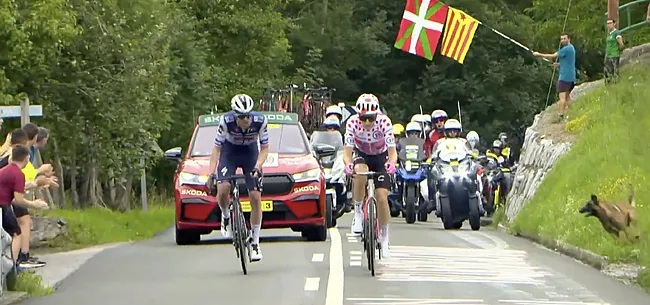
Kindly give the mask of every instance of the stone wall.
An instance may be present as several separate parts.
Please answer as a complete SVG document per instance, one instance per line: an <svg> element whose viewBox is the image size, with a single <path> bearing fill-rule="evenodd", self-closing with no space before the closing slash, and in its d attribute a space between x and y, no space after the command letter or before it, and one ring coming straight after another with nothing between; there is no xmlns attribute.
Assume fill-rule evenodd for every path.
<svg viewBox="0 0 650 305"><path fill-rule="evenodd" d="M556 114L556 106L552 105L540 114L536 115L533 124L527 128L517 171L513 184L512 189L507 198L506 216L508 221L512 221L527 202L533 198L538 187L560 157L569 151L573 138L565 133L563 124L556 124L552 125L551 121ZM650 63L650 43L624 50L621 59L621 64L627 64ZM584 83L576 87L570 94L573 101L603 84L602 80Z"/></svg>
<svg viewBox="0 0 650 305"><path fill-rule="evenodd" d="M551 139L547 139L545 135L538 130L542 114L535 115L534 123L526 130L524 143L522 149L522 153L519 160L518 167L512 187L507 199L506 217L509 222L514 219L526 202L533 198L537 189L547 174L552 168L557 160L570 149L570 142L565 142L561 141L556 143Z"/></svg>

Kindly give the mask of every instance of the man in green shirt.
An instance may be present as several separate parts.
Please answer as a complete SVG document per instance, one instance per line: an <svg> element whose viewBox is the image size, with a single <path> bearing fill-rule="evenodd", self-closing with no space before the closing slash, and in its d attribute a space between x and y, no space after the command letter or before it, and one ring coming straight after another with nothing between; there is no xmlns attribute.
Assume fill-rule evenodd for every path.
<svg viewBox="0 0 650 305"><path fill-rule="evenodd" d="M624 47L623 39L621 35L620 36L620 31L616 29L616 21L612 19L607 19L607 28L609 33L606 39L606 48L604 65L605 79L606 83L616 82L618 79L618 70L620 62L620 57L621 51Z"/></svg>

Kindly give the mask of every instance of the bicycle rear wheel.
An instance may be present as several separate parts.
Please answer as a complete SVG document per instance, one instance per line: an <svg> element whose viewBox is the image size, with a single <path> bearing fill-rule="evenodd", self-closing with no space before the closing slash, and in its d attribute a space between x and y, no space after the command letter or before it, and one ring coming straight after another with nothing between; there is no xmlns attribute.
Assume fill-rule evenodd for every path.
<svg viewBox="0 0 650 305"><path fill-rule="evenodd" d="M368 237L368 265L370 270L373 277L375 276L375 252L377 248L377 228L376 221L377 223L376 214L376 200L373 198L369 198L367 203L368 205L368 212L367 223L369 236Z"/></svg>
<svg viewBox="0 0 650 305"><path fill-rule="evenodd" d="M240 260L243 273L247 276L247 265L249 261L249 257L247 241L248 236L247 231L244 215L242 211L240 201L239 203L239 198L234 198L233 203L233 240Z"/></svg>

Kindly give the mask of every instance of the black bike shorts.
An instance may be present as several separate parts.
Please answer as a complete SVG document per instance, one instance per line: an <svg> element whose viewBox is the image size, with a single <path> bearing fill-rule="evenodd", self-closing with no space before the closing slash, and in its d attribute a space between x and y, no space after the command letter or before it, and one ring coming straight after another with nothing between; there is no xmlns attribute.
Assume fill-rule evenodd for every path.
<svg viewBox="0 0 650 305"><path fill-rule="evenodd" d="M386 171L385 166L388 159L388 151L377 155L369 155L364 153L360 151L356 148L354 148L353 155L353 164L366 164L371 172L383 173L374 178L376 188L391 189L391 184L390 179Z"/></svg>
<svg viewBox="0 0 650 305"><path fill-rule="evenodd" d="M233 145L226 141L222 147L219 161L217 169L217 179L224 179L236 174L237 169L241 168L244 175L248 191L261 191L260 181L250 175L256 165L259 153L257 145L253 145L243 146Z"/></svg>

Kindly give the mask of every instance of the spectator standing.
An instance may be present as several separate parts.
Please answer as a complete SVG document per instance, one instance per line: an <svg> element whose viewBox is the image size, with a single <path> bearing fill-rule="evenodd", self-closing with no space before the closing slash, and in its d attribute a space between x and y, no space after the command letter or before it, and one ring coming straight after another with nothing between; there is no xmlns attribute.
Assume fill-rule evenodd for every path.
<svg viewBox="0 0 650 305"><path fill-rule="evenodd" d="M19 255L23 238L21 239L22 231L19 225L13 209L15 207L47 208L47 203L41 200L30 201L25 198L25 177L22 170L29 161L29 149L25 146L19 145L12 148L12 157L10 163L0 170L0 205L2 208L2 224L5 231L12 236L12 254L14 259L14 263L18 262Z"/></svg>
<svg viewBox="0 0 650 305"><path fill-rule="evenodd" d="M558 59L554 64L555 67L559 66L558 81L556 86L559 97L559 122L563 121L566 116L567 107L570 103L570 94L574 87L577 80L576 77L576 58L575 49L571 42L570 35L567 33L563 33L560 37L560 48L557 52L550 54L546 54L537 52L533 52L534 56L553 59Z"/></svg>
<svg viewBox="0 0 650 305"><path fill-rule="evenodd" d="M605 83L616 83L618 80L618 72L620 61L620 57L621 51L624 47L624 42L619 30L616 27L616 20L612 19L607 19L607 28L609 32L606 38L606 47L604 63Z"/></svg>

